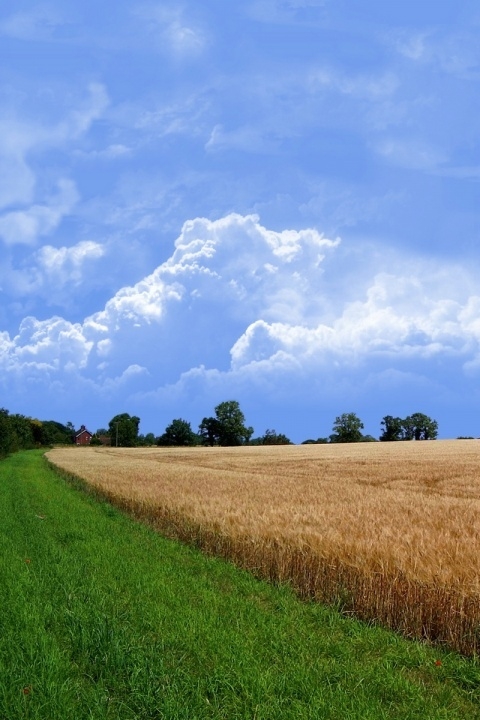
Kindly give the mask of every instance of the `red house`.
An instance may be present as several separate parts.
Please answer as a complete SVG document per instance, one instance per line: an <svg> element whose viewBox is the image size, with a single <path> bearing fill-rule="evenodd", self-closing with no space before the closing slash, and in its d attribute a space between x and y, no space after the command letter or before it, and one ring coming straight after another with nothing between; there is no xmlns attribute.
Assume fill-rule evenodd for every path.
<svg viewBox="0 0 480 720"><path fill-rule="evenodd" d="M82 425L80 429L75 436L75 445L89 445L91 441L92 437L92 433L86 429L85 425Z"/></svg>

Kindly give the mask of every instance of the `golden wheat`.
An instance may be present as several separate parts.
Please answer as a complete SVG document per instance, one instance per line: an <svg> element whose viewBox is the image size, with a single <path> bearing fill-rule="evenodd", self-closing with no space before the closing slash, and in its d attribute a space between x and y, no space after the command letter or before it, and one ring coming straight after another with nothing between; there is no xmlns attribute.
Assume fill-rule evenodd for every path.
<svg viewBox="0 0 480 720"><path fill-rule="evenodd" d="M445 642L465 653L477 653L480 642L480 443L475 441L420 442L266 447L159 449L88 448L52 450L48 458L63 471L80 476L114 502L171 535L228 558L262 576L277 581L290 581L301 595L335 603L365 619L376 620L412 636Z"/></svg>

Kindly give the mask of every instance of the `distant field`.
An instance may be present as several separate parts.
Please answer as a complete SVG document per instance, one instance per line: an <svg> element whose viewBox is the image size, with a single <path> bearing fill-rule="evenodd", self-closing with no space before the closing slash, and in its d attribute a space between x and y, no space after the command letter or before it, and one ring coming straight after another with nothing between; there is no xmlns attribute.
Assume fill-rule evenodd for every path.
<svg viewBox="0 0 480 720"><path fill-rule="evenodd" d="M480 441L439 441L423 442L235 448L163 449L80 448L51 450L47 457L61 469L86 480L119 506L149 521L167 534L192 542L206 551L224 556L268 579L291 582L300 594L333 603L363 618L377 620L408 635L440 641L469 654L480 650Z"/></svg>

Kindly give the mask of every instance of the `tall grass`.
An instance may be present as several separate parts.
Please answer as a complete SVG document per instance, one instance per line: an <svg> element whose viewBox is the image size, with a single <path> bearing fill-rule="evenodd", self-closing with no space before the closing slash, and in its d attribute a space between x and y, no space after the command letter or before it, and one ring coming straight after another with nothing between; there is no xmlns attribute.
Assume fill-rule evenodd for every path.
<svg viewBox="0 0 480 720"><path fill-rule="evenodd" d="M106 503L100 503L61 480L36 452L24 452L0 462L0 720L241 720L356 720L474 720L480 718L480 668L476 662L403 640L393 634L349 620L317 604L298 602L289 588L274 588L227 564L165 539L144 525L132 521Z"/></svg>
<svg viewBox="0 0 480 720"><path fill-rule="evenodd" d="M465 654L477 654L480 641L480 443L437 442L288 447L112 450L53 451L48 457L61 468L82 477L120 507L147 520L165 533L227 558L267 579L290 582L302 596L333 603L361 618L377 621L408 636L447 644Z"/></svg>

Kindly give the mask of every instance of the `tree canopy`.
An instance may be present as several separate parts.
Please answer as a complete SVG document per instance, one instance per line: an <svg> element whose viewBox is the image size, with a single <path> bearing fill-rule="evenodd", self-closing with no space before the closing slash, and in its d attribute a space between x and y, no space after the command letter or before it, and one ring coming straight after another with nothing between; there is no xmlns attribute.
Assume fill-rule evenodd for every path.
<svg viewBox="0 0 480 720"><path fill-rule="evenodd" d="M261 439L263 445L285 445L292 444L290 439L286 435L282 433L278 433L273 429L267 429L264 435Z"/></svg>
<svg viewBox="0 0 480 720"><path fill-rule="evenodd" d="M194 446L198 444L198 435L193 431L189 422L179 418L180 419L175 419L166 427L165 431L158 439L158 445L165 446Z"/></svg>
<svg viewBox="0 0 480 720"><path fill-rule="evenodd" d="M245 426L245 418L238 402L233 400L229 400L221 403L215 407L215 417L205 417L200 424L199 429L199 433L204 443L208 445L235 446L247 444L253 432L253 428Z"/></svg>
<svg viewBox="0 0 480 720"><path fill-rule="evenodd" d="M383 418L381 422L383 430L379 440L383 441L416 440L429 440L436 439L438 435L438 423L423 413L417 412L403 419L388 415Z"/></svg>
<svg viewBox="0 0 480 720"><path fill-rule="evenodd" d="M141 419L135 416L131 416L127 413L123 413L115 416L109 421L109 434L111 438L111 446L128 447L132 447L137 444L139 424Z"/></svg>
<svg viewBox="0 0 480 720"><path fill-rule="evenodd" d="M330 442L335 443L347 443L360 442L363 436L361 431L364 427L363 423L354 412L349 413L344 413L336 418L333 427L333 432L330 436Z"/></svg>

